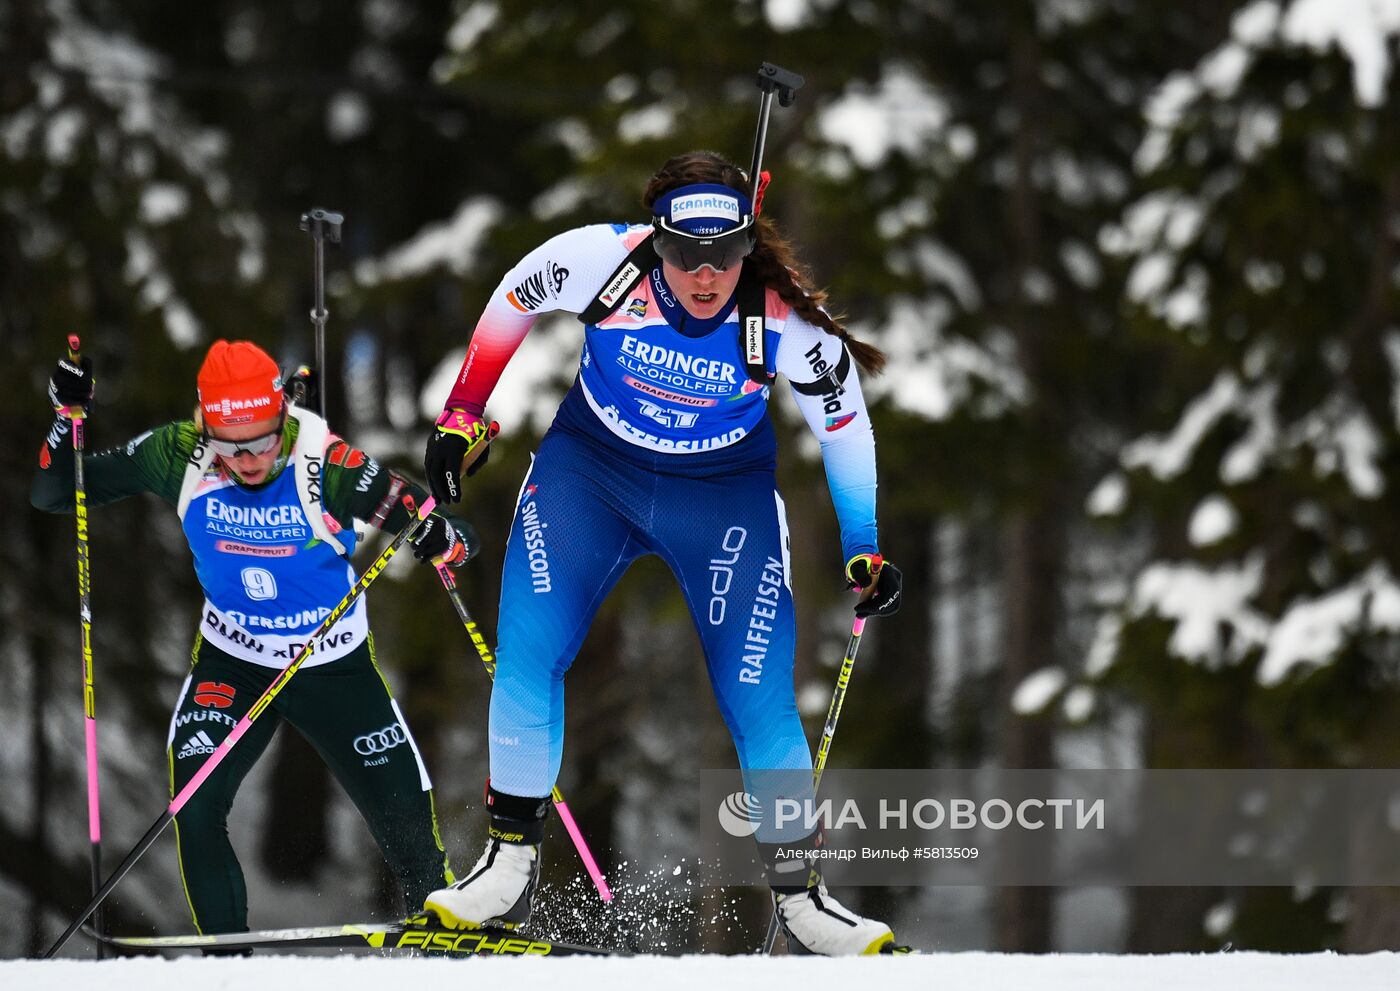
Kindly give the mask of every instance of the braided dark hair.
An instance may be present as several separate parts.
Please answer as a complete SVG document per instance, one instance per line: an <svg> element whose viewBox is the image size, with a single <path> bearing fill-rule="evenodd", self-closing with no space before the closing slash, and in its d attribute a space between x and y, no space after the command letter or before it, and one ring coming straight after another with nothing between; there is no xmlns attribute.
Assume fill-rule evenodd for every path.
<svg viewBox="0 0 1400 991"><path fill-rule="evenodd" d="M860 368L869 374L878 374L885 366L885 355L878 347L852 337L839 318L822 309L828 295L824 290L814 287L808 274L798 261L793 246L780 234L769 218L761 215L757 221L757 244L744 263L752 266L764 285L775 290L783 301L810 323L843 340ZM702 183L717 183L740 191L752 198L752 187L744 171L712 151L695 151L672 157L650 178L642 197L642 203L650 213L655 201L668 192L683 186Z"/></svg>

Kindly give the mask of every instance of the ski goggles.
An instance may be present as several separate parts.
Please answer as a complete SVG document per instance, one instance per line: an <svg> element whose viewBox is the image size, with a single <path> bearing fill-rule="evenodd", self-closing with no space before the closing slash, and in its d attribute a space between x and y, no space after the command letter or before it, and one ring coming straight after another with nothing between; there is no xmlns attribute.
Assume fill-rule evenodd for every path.
<svg viewBox="0 0 1400 991"><path fill-rule="evenodd" d="M745 215L739 226L717 234L694 234L673 226L662 216L653 219L653 243L659 257L672 266L688 273L693 273L708 265L717 271L724 271L738 264L754 250L758 238L753 215Z"/></svg>
<svg viewBox="0 0 1400 991"><path fill-rule="evenodd" d="M206 432L203 440L215 454L221 457L231 459L243 454L259 456L269 453L280 446L285 426L284 418L273 431L252 438L234 441L214 437Z"/></svg>

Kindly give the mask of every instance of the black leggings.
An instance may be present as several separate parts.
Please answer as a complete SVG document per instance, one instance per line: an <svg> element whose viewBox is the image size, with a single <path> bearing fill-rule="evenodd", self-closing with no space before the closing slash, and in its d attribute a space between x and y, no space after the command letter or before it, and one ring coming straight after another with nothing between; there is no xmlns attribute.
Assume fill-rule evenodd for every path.
<svg viewBox="0 0 1400 991"><path fill-rule="evenodd" d="M247 894L242 871L227 835L227 817L240 784L267 747L278 725L285 719L315 748L359 811L404 890L408 911L417 911L428 893L453 880L438 832L428 776L406 724L375 662L372 635L357 650L334 662L300 669L177 815L176 826L180 870L196 928L204 934L247 930ZM193 651L194 663L172 718L168 757L173 796L184 787L277 675L278 670L238 660L199 638Z"/></svg>

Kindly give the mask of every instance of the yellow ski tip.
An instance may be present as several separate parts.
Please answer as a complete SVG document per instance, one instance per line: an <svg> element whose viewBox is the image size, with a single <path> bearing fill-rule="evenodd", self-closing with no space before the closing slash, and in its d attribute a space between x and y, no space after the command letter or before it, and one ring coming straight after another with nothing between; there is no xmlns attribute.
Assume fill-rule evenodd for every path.
<svg viewBox="0 0 1400 991"><path fill-rule="evenodd" d="M862 951L861 955L878 955L885 951L884 947L894 942L893 932L887 931L873 941Z"/></svg>

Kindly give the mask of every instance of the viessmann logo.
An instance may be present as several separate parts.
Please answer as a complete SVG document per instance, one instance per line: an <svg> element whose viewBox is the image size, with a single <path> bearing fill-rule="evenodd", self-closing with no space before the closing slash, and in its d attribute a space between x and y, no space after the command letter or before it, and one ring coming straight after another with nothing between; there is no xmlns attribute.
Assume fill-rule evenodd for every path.
<svg viewBox="0 0 1400 991"><path fill-rule="evenodd" d="M266 395L246 400L232 400L224 397L220 402L204 404L206 412L219 413L226 417L235 412L270 407L274 400Z"/></svg>

